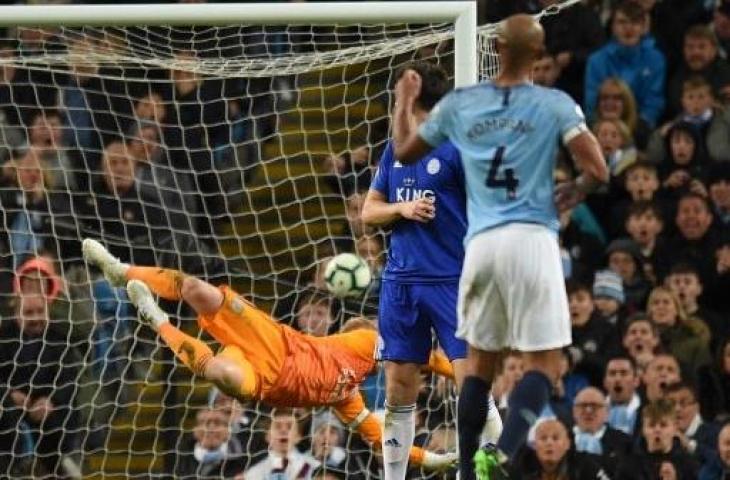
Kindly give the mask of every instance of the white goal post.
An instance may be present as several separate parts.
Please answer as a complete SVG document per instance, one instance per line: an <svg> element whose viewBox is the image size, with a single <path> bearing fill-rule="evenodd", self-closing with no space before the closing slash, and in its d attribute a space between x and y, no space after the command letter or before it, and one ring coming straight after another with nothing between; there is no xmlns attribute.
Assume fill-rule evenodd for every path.
<svg viewBox="0 0 730 480"><path fill-rule="evenodd" d="M455 76L455 86L464 86L477 82L477 48L476 1L437 1L415 2L395 1L391 2L347 2L329 3L307 2L287 4L282 11L282 4L272 3L210 4L204 3L174 4L62 5L0 6L0 26L73 26L202 25L211 26L235 24L239 22L249 24L275 25L359 23L416 23L448 22L454 24Z"/></svg>

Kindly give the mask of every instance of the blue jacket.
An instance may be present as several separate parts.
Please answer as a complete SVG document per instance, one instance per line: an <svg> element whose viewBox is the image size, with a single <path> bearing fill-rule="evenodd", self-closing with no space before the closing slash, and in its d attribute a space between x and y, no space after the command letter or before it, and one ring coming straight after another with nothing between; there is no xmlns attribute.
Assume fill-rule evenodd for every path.
<svg viewBox="0 0 730 480"><path fill-rule="evenodd" d="M665 103L665 97L666 63L663 54L656 48L654 38L646 35L636 47L626 47L613 40L589 56L586 69L585 82L585 109L587 118L592 118L598 101L598 94L601 83L609 77L619 77L627 83L635 96L640 116L652 126L655 126L663 111Z"/></svg>

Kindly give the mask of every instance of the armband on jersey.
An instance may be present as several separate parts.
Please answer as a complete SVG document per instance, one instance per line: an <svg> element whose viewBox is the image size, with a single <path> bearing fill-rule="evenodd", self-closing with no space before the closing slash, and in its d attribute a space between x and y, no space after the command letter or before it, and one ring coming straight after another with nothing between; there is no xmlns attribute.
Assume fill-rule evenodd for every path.
<svg viewBox="0 0 730 480"><path fill-rule="evenodd" d="M590 131L585 123L581 123L573 127L563 134L563 143L567 145L570 141L576 137L581 134Z"/></svg>
<svg viewBox="0 0 730 480"><path fill-rule="evenodd" d="M346 424L347 427L354 430L355 429L370 415L370 411L366 408L364 408L353 420Z"/></svg>

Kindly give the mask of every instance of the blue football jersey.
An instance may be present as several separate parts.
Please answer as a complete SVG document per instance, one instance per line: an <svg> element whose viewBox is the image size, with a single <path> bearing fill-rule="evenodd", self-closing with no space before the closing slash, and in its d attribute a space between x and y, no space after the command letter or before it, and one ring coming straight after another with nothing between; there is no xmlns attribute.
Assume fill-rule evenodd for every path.
<svg viewBox="0 0 730 480"><path fill-rule="evenodd" d="M421 125L418 133L428 144L437 145L450 139L460 151L466 178L467 208L469 227L465 242L477 233L506 223L519 222L543 224L557 232L559 225L553 194L553 171L559 143L585 128L585 119L580 107L566 94L558 90L527 84L505 87L486 82L473 86L455 90L446 95L434 108L426 122Z"/></svg>
<svg viewBox="0 0 730 480"><path fill-rule="evenodd" d="M392 226L386 266L382 279L410 283L435 283L459 278L464 256L463 238L466 233L466 196L464 182L464 174L459 153L451 142L444 142L417 162L409 165L402 164L394 158L392 144L388 145L381 158L377 172L370 187L384 195L389 203L406 202L425 197L433 197L435 201L435 218L427 223L401 219Z"/></svg>

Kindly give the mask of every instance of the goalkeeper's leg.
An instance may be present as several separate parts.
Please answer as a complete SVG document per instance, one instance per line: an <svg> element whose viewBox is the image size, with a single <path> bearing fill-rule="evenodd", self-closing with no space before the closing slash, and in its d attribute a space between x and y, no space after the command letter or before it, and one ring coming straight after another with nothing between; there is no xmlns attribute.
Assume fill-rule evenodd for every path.
<svg viewBox="0 0 730 480"><path fill-rule="evenodd" d="M181 331L170 323L168 315L157 305L148 286L140 280L130 280L127 285L128 295L131 301L137 308L143 320L153 328L181 361L194 373L203 377L212 382L227 394L243 400L251 398L256 391L258 381L253 368L238 348L232 345L226 346L222 352L214 356L212 350L203 342Z"/></svg>
<svg viewBox="0 0 730 480"><path fill-rule="evenodd" d="M98 241L91 239L85 239L82 244L82 248L85 260L89 263L97 266L102 270L106 278L112 285L120 287L125 285L129 280L139 280L148 285L151 290L162 298L173 301L184 300L200 315L215 313L223 303L224 295L218 288L204 281L188 275L178 270L167 269L151 266L137 266L124 263L114 256Z"/></svg>

